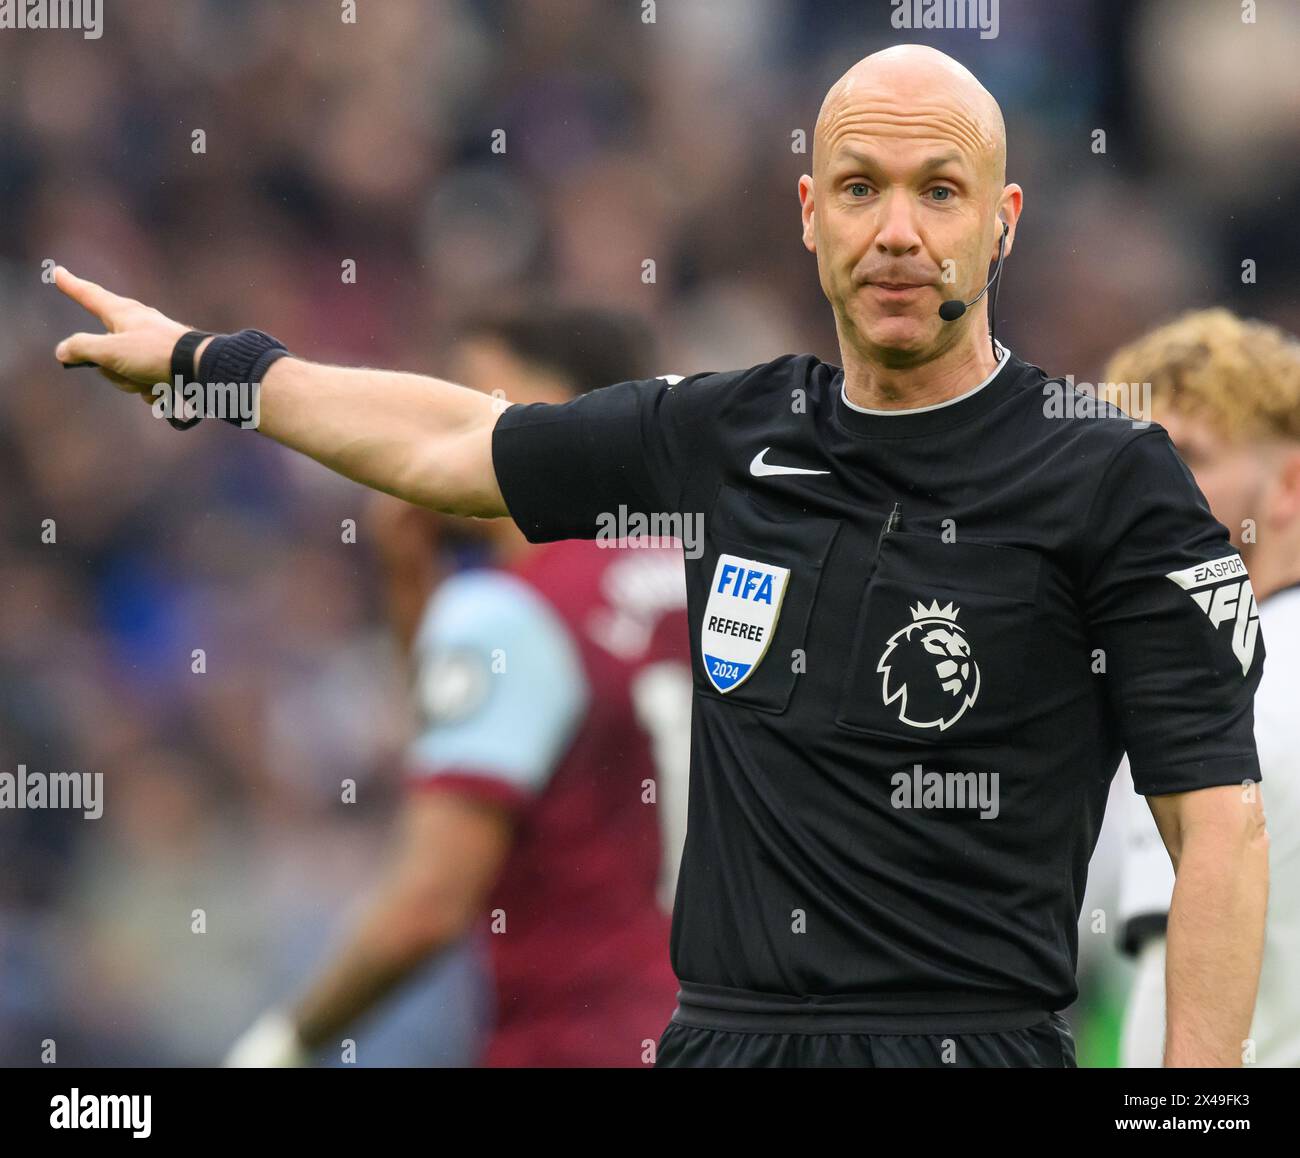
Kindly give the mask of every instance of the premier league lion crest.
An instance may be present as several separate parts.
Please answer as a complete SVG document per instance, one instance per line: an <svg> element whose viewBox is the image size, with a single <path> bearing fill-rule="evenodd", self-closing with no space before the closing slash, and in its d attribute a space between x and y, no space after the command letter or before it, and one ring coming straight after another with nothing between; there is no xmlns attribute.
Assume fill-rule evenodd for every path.
<svg viewBox="0 0 1300 1158"><path fill-rule="evenodd" d="M913 727L946 729L956 722L976 700L980 689L979 667L972 656L969 640L956 621L961 610L950 603L941 608L936 599L928 607L918 602L911 610L913 622L890 637L876 669L883 674L882 693L885 705L897 703L899 720Z"/></svg>

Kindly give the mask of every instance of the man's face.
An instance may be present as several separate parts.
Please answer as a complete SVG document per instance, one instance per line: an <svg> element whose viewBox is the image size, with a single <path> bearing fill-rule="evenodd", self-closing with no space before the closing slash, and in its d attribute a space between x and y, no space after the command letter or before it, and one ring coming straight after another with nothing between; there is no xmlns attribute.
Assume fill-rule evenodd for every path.
<svg viewBox="0 0 1300 1158"><path fill-rule="evenodd" d="M940 303L951 298L973 299L987 279L989 262L996 257L1002 214L1013 228L1022 198L1018 186L1003 186L1001 151L986 122L956 99L934 100L904 91L859 89L840 99L820 121L813 176L800 180L805 246L816 253L822 289L834 308L841 339L874 360L901 365L922 363L950 346L976 315L948 324L937 315Z"/></svg>
<svg viewBox="0 0 1300 1158"><path fill-rule="evenodd" d="M1166 410L1158 414L1158 420L1168 432L1180 456L1192 472L1215 517L1228 528L1234 547L1249 549L1250 543L1243 543L1242 536L1248 520L1259 521L1263 516L1261 502L1267 481L1265 460L1249 442L1231 442L1205 420Z"/></svg>

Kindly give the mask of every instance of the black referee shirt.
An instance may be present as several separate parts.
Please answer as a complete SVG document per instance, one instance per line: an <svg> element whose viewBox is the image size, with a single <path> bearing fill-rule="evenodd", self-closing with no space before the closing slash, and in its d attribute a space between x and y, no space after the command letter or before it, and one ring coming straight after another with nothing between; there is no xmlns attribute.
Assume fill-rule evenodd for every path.
<svg viewBox="0 0 1300 1158"><path fill-rule="evenodd" d="M639 516L703 515L703 539L686 563L694 678L689 823L673 918L672 963L680 980L735 1008L850 996L863 1013L1062 1008L1076 997L1077 920L1111 778L1126 749L1140 794L1164 794L1259 779L1251 706L1264 655L1251 586L1239 559L1161 426L1138 424L1004 351L992 379L946 404L906 412L866 412L844 398L842 371L809 355L788 356L742 371L619 383L561 405L513 406L501 415L492 440L495 470L511 515L532 541L591 537Z"/></svg>

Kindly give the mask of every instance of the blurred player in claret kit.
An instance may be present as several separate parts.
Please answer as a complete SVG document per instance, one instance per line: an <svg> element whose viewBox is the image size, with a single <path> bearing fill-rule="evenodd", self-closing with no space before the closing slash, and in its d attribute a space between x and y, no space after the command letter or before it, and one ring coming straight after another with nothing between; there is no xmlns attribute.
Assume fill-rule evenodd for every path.
<svg viewBox="0 0 1300 1158"><path fill-rule="evenodd" d="M673 1010L676 986L668 958L669 919L660 899L670 897L683 824L668 821L667 812L684 813L690 685L681 548L673 543L612 550L584 541L534 547L508 520L468 524L382 496L373 513L380 525L397 633L410 645L420 731L408 753L409 796L392 866L349 938L292 1009L266 1013L232 1049L229 1064L248 1066L304 1064L310 1052L338 1041L352 1022L439 952L477 929L487 933L498 1001L484 1064L498 1066L641 1066L653 1063L653 1044ZM556 307L482 318L464 329L456 354L458 380L519 402L561 402L645 362L644 335L627 319L602 311ZM491 567L468 567L436 583L435 552L468 528L489 547Z"/></svg>
<svg viewBox="0 0 1300 1158"><path fill-rule="evenodd" d="M1244 661L1260 629L1267 635L1269 657L1255 700L1255 733L1263 784L1242 786L1263 794L1269 821L1271 876L1265 943L1257 1006L1243 1060L1266 1066L1300 1066L1300 420L1300 342L1272 326L1239 319L1222 308L1191 313L1135 341L1114 356L1105 374L1107 384L1150 384L1152 416L1166 428L1197 481L1215 517L1226 526L1250 573L1237 588L1203 586L1204 610L1214 621L1234 621L1234 643ZM1129 1066L1159 1066L1165 1039L1166 944L1175 874L1151 815L1136 793L1129 796L1120 892L1123 949L1137 958L1137 972L1127 1011L1122 1062Z"/></svg>

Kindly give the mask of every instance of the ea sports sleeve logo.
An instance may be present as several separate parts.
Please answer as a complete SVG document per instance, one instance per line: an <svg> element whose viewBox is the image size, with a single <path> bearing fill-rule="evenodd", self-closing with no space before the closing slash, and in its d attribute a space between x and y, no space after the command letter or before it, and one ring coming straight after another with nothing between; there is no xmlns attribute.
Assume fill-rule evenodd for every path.
<svg viewBox="0 0 1300 1158"><path fill-rule="evenodd" d="M1208 618L1214 629L1221 630L1226 624L1230 633L1232 651L1240 665L1243 676L1248 674L1255 655L1259 626L1258 608L1246 567L1239 554L1235 554L1170 573L1166 576L1188 595Z"/></svg>
<svg viewBox="0 0 1300 1158"><path fill-rule="evenodd" d="M898 720L913 727L945 730L958 720L977 699L980 688L980 671L963 628L957 622L960 610L950 602L941 608L937 600L926 606L919 602L910 609L914 621L890 636L876 669L883 675L882 694L885 705L897 704Z"/></svg>

